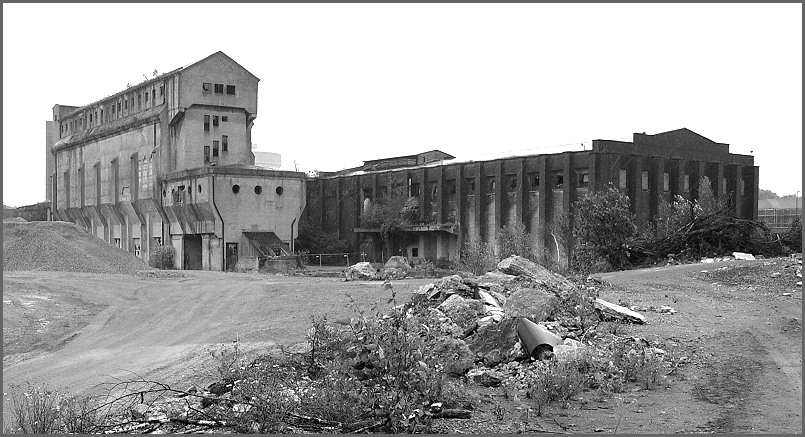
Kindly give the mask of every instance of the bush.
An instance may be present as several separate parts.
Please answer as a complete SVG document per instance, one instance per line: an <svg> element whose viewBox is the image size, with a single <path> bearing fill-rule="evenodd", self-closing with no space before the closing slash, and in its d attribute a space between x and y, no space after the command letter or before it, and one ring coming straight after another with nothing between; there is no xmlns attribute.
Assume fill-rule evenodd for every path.
<svg viewBox="0 0 805 437"><path fill-rule="evenodd" d="M4 434L40 434L73 433L85 434L96 433L100 431L100 421L94 402L89 398L79 398L54 390L43 387L37 387L29 383L23 391L21 386L11 385L7 394L12 418L11 424L4 424Z"/></svg>
<svg viewBox="0 0 805 437"><path fill-rule="evenodd" d="M494 268L498 260L491 246L483 242L480 241L476 242L466 242L462 250L459 265L460 270L468 271L476 275L481 275Z"/></svg>
<svg viewBox="0 0 805 437"><path fill-rule="evenodd" d="M149 265L152 267L164 270L165 269L173 269L175 268L174 264L175 250L172 246L160 246L157 250L152 252L149 258Z"/></svg>
<svg viewBox="0 0 805 437"><path fill-rule="evenodd" d="M527 232L524 224L518 221L514 225L510 226L506 225L502 228L498 238L499 252L500 258L506 258L512 255L516 255L536 262L535 252L536 246L535 238L531 233Z"/></svg>
<svg viewBox="0 0 805 437"><path fill-rule="evenodd" d="M612 268L619 269L629 265L627 247L637 235L637 227L635 223L635 216L629 211L630 201L627 195L610 185L605 191L589 193L575 203L576 211L572 233L576 243L576 249L580 254L575 259L576 264L572 267L582 269L586 267L578 261L586 263L599 259L605 260Z"/></svg>

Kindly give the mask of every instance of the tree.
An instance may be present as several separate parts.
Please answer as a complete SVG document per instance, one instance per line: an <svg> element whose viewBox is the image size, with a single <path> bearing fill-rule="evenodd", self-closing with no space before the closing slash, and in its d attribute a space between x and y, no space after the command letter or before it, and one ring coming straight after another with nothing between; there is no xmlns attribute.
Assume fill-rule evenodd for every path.
<svg viewBox="0 0 805 437"><path fill-rule="evenodd" d="M502 259L513 255L517 255L531 260L536 261L534 253L535 247L535 240L533 235L526 231L525 225L517 220L514 225L510 226L507 225L503 227L498 238L499 254Z"/></svg>
<svg viewBox="0 0 805 437"><path fill-rule="evenodd" d="M394 184L387 196L381 197L374 202L365 207L361 217L361 226L369 228L379 228L382 242L387 253L394 253L394 248L402 234L403 228L414 223L419 216L419 202L417 198L408 196L402 184Z"/></svg>
<svg viewBox="0 0 805 437"><path fill-rule="evenodd" d="M610 185L606 190L593 193L589 193L575 202L575 212L572 234L576 242L577 260L587 263L597 260L606 260L612 268L622 268L629 264L628 259L628 246L638 234L635 222L635 216L630 210L630 200L627 195Z"/></svg>
<svg viewBox="0 0 805 437"><path fill-rule="evenodd" d="M779 195L769 190L761 189L759 189L758 198L759 199L775 199L779 198Z"/></svg>

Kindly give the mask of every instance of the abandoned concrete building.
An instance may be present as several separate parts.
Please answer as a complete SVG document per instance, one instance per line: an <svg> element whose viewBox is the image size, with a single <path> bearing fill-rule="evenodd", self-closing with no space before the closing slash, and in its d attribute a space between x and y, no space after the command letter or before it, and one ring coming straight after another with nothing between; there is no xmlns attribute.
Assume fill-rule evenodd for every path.
<svg viewBox="0 0 805 437"><path fill-rule="evenodd" d="M369 260L378 261L391 255L403 255L413 262L443 258L457 260L463 243L482 241L496 247L497 238L503 226L520 222L536 238L537 256L557 256L566 261L568 247L560 247L551 226L558 216L569 221L573 218L573 203L586 193L603 189L610 183L628 194L639 227L645 226L657 213L660 200L667 201L678 195L690 200L698 198L698 182L701 176L709 176L714 194L726 198L738 217L757 219L758 171L752 156L729 153L729 145L714 142L686 128L653 135L634 133L633 142L593 140L592 150L515 157L477 162L443 162L454 157L437 150L417 155L368 161L363 166L333 173L325 173L307 183L307 205L303 221L349 242L353 250L366 253ZM386 196L394 186L402 186L407 196L416 197L420 206L418 220L404 228L404 239L389 253L384 253L379 228L362 225L362 215L372 203Z"/></svg>
<svg viewBox="0 0 805 437"><path fill-rule="evenodd" d="M361 167L309 177L302 173L267 169L256 166L250 134L257 114L258 78L220 51L196 63L165 73L83 107L54 105L52 120L46 123L47 199L53 219L73 222L100 238L146 260L162 245L171 245L176 251L174 262L179 269L231 270L258 269L291 253L301 220L349 243L351 252L365 253L368 260L380 261L392 255L404 255L414 262L426 259L457 259L463 243L482 241L494 245L503 226L521 222L534 237L540 252L566 256L568 247L559 247L551 230L558 217L572 221L574 201L588 192L604 189L610 183L628 193L639 225L647 224L657 212L660 200L680 195L688 199L698 199L698 179L708 175L717 196L728 199L737 216L757 219L758 171L752 156L729 153L729 145L717 143L684 128L654 135L634 134L632 142L594 140L591 150L515 157L477 162L455 162L455 157L438 150L365 162ZM404 239L385 254L378 229L361 222L367 207L401 188L405 196L419 199L418 219L404 229Z"/></svg>
<svg viewBox="0 0 805 437"><path fill-rule="evenodd" d="M258 78L222 52L217 52L195 63L158 76L85 106L54 105L52 120L47 122L47 199L54 219L74 222L98 237L146 260L160 245L172 245L176 251L174 263L180 269L230 270L256 268L267 258L290 253L296 233L296 225L305 205L305 177L303 173L269 170L254 166L255 158L252 152L251 131L257 114Z"/></svg>

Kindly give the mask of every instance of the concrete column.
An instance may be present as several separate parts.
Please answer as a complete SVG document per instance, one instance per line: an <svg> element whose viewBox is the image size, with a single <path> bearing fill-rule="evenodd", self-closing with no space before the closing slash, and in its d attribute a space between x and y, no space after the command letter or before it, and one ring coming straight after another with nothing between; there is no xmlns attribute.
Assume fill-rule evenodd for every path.
<svg viewBox="0 0 805 437"><path fill-rule="evenodd" d="M210 234L202 234L202 245L201 243L202 251L202 270L211 270L211 261L210 257L211 253L210 248Z"/></svg>
<svg viewBox="0 0 805 437"><path fill-rule="evenodd" d="M702 177L706 175L706 167L705 162L701 161L695 161L696 174L695 179L691 181L691 186L694 187L695 193L695 199L699 200L700 194L700 189L699 182Z"/></svg>
<svg viewBox="0 0 805 437"><path fill-rule="evenodd" d="M456 191L457 207L458 209L456 218L458 223L457 248L459 254L463 246L465 240L466 230L463 220L463 213L466 206L466 199L462 188L464 185L464 174L463 169L465 164L458 164L456 167Z"/></svg>
<svg viewBox="0 0 805 437"><path fill-rule="evenodd" d="M664 190L665 158L661 157L654 158L655 164L655 173L654 182L651 186L650 193L650 213L649 211L650 218L658 215L660 198L663 202L667 201Z"/></svg>
<svg viewBox="0 0 805 437"><path fill-rule="evenodd" d="M550 205L552 199L550 199L552 190L549 188L551 176L548 171L548 164L546 155L540 155L537 159L537 167L540 179L539 190L539 199L538 218L539 226L536 231L538 247L541 253L546 246L546 241L548 241L549 224L548 222L549 212L553 213Z"/></svg>
<svg viewBox="0 0 805 437"><path fill-rule="evenodd" d="M317 182L318 186L318 192L320 205L320 209L318 226L322 230L325 222L326 206L327 208L324 186L324 179L320 177Z"/></svg>
<svg viewBox="0 0 805 437"><path fill-rule="evenodd" d="M485 200L485 189L482 182L482 167L480 162L475 164L476 168L475 179L475 207L473 212L475 216L475 222L477 241L482 243L484 234L483 230L485 221L482 219Z"/></svg>
<svg viewBox="0 0 805 437"><path fill-rule="evenodd" d="M437 177L437 198L431 200L437 202L437 223L439 224L444 223L444 217L445 203L446 196L444 192L443 187L444 174L442 166L439 166L434 169ZM441 241L441 238L438 240Z"/></svg>
<svg viewBox="0 0 805 437"><path fill-rule="evenodd" d="M424 259L425 257L425 234L423 233L419 233L418 238L418 259Z"/></svg>
<svg viewBox="0 0 805 437"><path fill-rule="evenodd" d="M502 227L502 206L504 202L504 194L503 167L503 160L498 160L494 165L495 191L494 196L495 200L494 215L494 224L495 234L490 237L490 242L496 245L498 236Z"/></svg>
<svg viewBox="0 0 805 437"><path fill-rule="evenodd" d="M733 186L733 201L734 209L736 217L743 217L743 213L742 209L743 205L743 194L741 190L741 181L743 178L743 166L739 165L735 165L735 182Z"/></svg>
<svg viewBox="0 0 805 437"><path fill-rule="evenodd" d="M343 193L343 177L337 177L336 180L335 212L335 217L334 217L336 233L338 239L341 239L341 215L342 203L341 201Z"/></svg>
<svg viewBox="0 0 805 437"><path fill-rule="evenodd" d="M589 172L589 179L588 192L591 194L595 192L600 188L604 186L603 181L598 181L599 175L598 169L599 161L599 154L592 152L588 152Z"/></svg>
<svg viewBox="0 0 805 437"><path fill-rule="evenodd" d="M677 194L689 199L690 197L690 192L685 193L684 186L685 177L687 173L686 166L687 168L687 161L683 159L679 159L677 163L678 174L677 183Z"/></svg>
<svg viewBox="0 0 805 437"><path fill-rule="evenodd" d="M724 179L724 164L719 162L715 165L717 166L716 177L717 181L712 184L714 192L716 198L720 201L726 197L726 192L727 188L724 184L723 177Z"/></svg>
<svg viewBox="0 0 805 437"><path fill-rule="evenodd" d="M174 266L178 269L182 270L186 267L183 264L183 235L171 235L171 243L175 251L174 262Z"/></svg>
<svg viewBox="0 0 805 437"><path fill-rule="evenodd" d="M758 207L759 185L759 166L752 166L752 175L749 183L752 183L747 190L750 195L748 195L746 200L749 205L749 209L751 213L751 219L757 221L758 217Z"/></svg>
<svg viewBox="0 0 805 437"><path fill-rule="evenodd" d="M563 171L564 186L563 187L563 212L568 223L572 226L573 220L572 204L574 200L575 196L576 181L573 175L572 167L573 161L573 153L566 153ZM563 236L565 242L564 246L565 254L561 261L564 267L568 267L570 255L572 253L573 241L572 234L569 232Z"/></svg>
<svg viewBox="0 0 805 437"><path fill-rule="evenodd" d="M527 191L525 175L526 158L519 158L516 174L517 181L516 204L517 217L519 222L525 225L528 223L529 219L527 216L528 207L527 209Z"/></svg>
<svg viewBox="0 0 805 437"><path fill-rule="evenodd" d="M420 213L419 220L426 220L425 213L426 208L425 199L425 192L427 188L426 181L426 169L422 168L417 171L417 178L420 187L419 194L418 198L420 206L419 215ZM421 247L419 251L423 250Z"/></svg>

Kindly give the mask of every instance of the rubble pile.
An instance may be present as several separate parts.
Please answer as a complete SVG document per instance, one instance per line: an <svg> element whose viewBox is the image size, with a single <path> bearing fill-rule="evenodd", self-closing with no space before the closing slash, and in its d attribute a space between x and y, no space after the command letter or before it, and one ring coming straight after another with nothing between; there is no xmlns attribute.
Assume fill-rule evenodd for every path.
<svg viewBox="0 0 805 437"><path fill-rule="evenodd" d="M56 221L48 222L39 222L3 221L3 271L21 270L60 271L94 273L124 273L128 274L150 269L145 262L132 254L119 249L90 234L73 223Z"/></svg>

